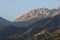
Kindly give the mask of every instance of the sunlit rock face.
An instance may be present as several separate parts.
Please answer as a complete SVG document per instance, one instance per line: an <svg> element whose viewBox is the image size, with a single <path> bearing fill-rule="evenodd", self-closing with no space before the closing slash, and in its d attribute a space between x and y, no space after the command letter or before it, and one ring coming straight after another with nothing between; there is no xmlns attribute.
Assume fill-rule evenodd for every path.
<svg viewBox="0 0 60 40"><path fill-rule="evenodd" d="M27 21L34 18L39 17L40 17L40 19L45 17L49 15L50 14L49 9L45 8L38 8L40 9L36 9L29 12L25 15L24 15L19 18L15 20L16 22L23 21Z"/></svg>
<svg viewBox="0 0 60 40"><path fill-rule="evenodd" d="M45 8L41 8L33 10L32 10L26 14L18 18L13 22L15 22L14 25L16 25L19 26L17 25L22 26L27 26L36 22L36 21L44 19L44 18L53 17L60 14L60 7L56 7L58 8L51 9Z"/></svg>
<svg viewBox="0 0 60 40"><path fill-rule="evenodd" d="M41 19L52 16L58 15L60 12L60 7L56 7L58 8L51 9L45 8L41 8L33 10L22 16L16 19L15 22L26 21L31 20L31 19L39 17L39 19Z"/></svg>

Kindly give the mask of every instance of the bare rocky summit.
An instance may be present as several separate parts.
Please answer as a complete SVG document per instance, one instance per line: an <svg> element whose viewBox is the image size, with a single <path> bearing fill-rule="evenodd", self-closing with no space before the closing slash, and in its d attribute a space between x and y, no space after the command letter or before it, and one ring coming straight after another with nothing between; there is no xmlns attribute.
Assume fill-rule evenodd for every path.
<svg viewBox="0 0 60 40"><path fill-rule="evenodd" d="M60 14L60 7L56 7L58 8L51 9L45 8L41 8L33 10L22 16L16 19L15 22L26 21L33 19L33 18L44 19L42 18L52 17L56 15ZM39 17L40 18L38 18L38 17Z"/></svg>
<svg viewBox="0 0 60 40"><path fill-rule="evenodd" d="M32 10L26 14L18 18L14 21L14 25L18 27L24 27L25 25L25 27L34 23L39 20L45 19L46 18L53 17L60 14L60 7L58 7L56 8L51 9L45 8L40 8L33 10Z"/></svg>

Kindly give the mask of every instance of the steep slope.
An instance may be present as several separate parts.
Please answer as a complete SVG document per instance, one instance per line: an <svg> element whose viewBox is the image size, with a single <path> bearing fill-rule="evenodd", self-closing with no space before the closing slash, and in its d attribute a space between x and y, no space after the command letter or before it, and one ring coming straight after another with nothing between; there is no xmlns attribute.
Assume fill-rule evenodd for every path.
<svg viewBox="0 0 60 40"><path fill-rule="evenodd" d="M48 29L43 30L40 32L36 34L34 34L34 38L36 39L33 40L60 40L60 26L58 27L56 27Z"/></svg>
<svg viewBox="0 0 60 40"><path fill-rule="evenodd" d="M17 19L17 21L13 22L13 25L8 25L8 26L6 26L4 25L5 27L2 28L2 29L0 29L0 40L60 40L60 7L55 9L50 9L49 11L47 8L43 8L42 9L40 8L40 11L43 10L42 12L42 14L39 13L39 14L37 12L38 16L35 15L35 14L33 14L35 12L31 13L31 15L29 14L31 16L31 18L30 17L26 19L21 18L21 21L20 18L19 19ZM48 13L46 13L46 11L44 11L44 10L48 10ZM32 14L33 16L31 16ZM3 24L5 23L3 20L4 23ZM47 15L47 14L49 14ZM40 17L40 16L42 16ZM41 19L41 18L43 18ZM27 15L26 15L27 16ZM34 16L34 17L33 16ZM33 18L32 17L33 17ZM1 22L2 22L2 21ZM7 24L7 23L6 23ZM2 25L2 24L1 24ZM2 26L1 27L2 27Z"/></svg>
<svg viewBox="0 0 60 40"><path fill-rule="evenodd" d="M56 39L57 40L57 38L59 39L60 38L60 36L58 36L58 35L60 35L60 32L59 32L60 31L60 15L57 15L53 17L49 17L49 18L43 19L36 22L34 24L28 26L28 27L14 27L14 26L11 26L10 25L6 27L4 27L3 29L0 30L0 38L1 40L8 40L9 38L10 40L16 40L17 39L17 40L40 40L41 39L41 40L54 40L55 39L55 36L57 34L57 38ZM54 34L53 36L52 34ZM49 38L47 38L49 36ZM51 37L52 39L50 39ZM57 32L57 33L56 32ZM50 33L50 34L49 33ZM55 33L56 33L56 34ZM52 35L52 36L51 35Z"/></svg>
<svg viewBox="0 0 60 40"><path fill-rule="evenodd" d="M46 18L46 19L40 20L33 24L28 26L30 27L31 30L31 33L33 32L34 35L36 33L42 30L44 30L44 29L49 29L49 28L57 27L60 26L60 15L58 15L54 17ZM31 35L32 35L32 34Z"/></svg>
<svg viewBox="0 0 60 40"><path fill-rule="evenodd" d="M36 9L31 11L17 19L16 18L16 22L22 21L26 21L31 19L34 18L38 17L42 18L48 16L50 13L48 8L38 8L40 9Z"/></svg>
<svg viewBox="0 0 60 40"><path fill-rule="evenodd" d="M0 39L2 39L12 35L17 34L17 35L20 34L20 35L24 32L28 30L28 28L22 27L15 27L11 25L7 26L3 27L5 28L0 29Z"/></svg>
<svg viewBox="0 0 60 40"><path fill-rule="evenodd" d="M22 27L30 25L36 22L36 21L44 19L44 18L53 17L60 14L60 7L54 9L42 8L41 8L33 10L22 16L18 18L14 21L14 25L16 26L17 24L18 27L22 26Z"/></svg>
<svg viewBox="0 0 60 40"><path fill-rule="evenodd" d="M3 38L3 40L60 40L60 26L59 27L49 28L49 29L42 30L36 33L36 34L31 35L29 34L29 35L27 34L26 36L23 36L19 34L13 34L13 35L8 36L7 38ZM28 35L28 36L27 35ZM2 39L1 39L2 40Z"/></svg>
<svg viewBox="0 0 60 40"><path fill-rule="evenodd" d="M59 40L60 40L60 31L59 33L60 29L60 15L58 15L56 16L52 18L53 17L45 19L39 21L35 23L30 26L29 27L31 28L22 34L26 40L56 40L54 39ZM56 37L56 38L55 39L55 37Z"/></svg>
<svg viewBox="0 0 60 40"><path fill-rule="evenodd" d="M7 26L7 25L11 25L11 22L1 17L0 18L0 27Z"/></svg>
<svg viewBox="0 0 60 40"><path fill-rule="evenodd" d="M54 8L54 9L48 9L48 8L39 8L39 9L36 9L29 12L26 14L16 19L15 22L26 21L33 19L33 18L38 18L38 17L41 19L45 18L45 17L48 17L52 15L52 16L57 13L56 12L60 12L60 7ZM58 14L58 13L57 14Z"/></svg>

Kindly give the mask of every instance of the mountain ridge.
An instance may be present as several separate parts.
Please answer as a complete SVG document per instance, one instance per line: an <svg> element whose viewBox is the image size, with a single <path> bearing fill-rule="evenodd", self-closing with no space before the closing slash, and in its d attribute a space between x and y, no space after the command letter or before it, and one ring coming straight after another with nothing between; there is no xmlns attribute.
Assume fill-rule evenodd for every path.
<svg viewBox="0 0 60 40"><path fill-rule="evenodd" d="M60 7L52 9L45 8L41 8L33 10L32 10L26 14L20 17L15 20L17 22L21 21L25 21L29 20L33 18L40 17L41 18L42 16L42 18L46 16L48 17L50 14L54 14L54 12L60 11Z"/></svg>
<svg viewBox="0 0 60 40"><path fill-rule="evenodd" d="M46 18L53 17L57 15L60 15L60 9L59 6L56 10L56 8L52 9L45 8L41 8L33 10L32 10L26 14L16 19L13 23L13 25L16 25L14 26L19 25L16 27L21 27L25 26L25 27L34 23L39 20L45 19ZM59 9L58 10L58 8L59 8Z"/></svg>
<svg viewBox="0 0 60 40"><path fill-rule="evenodd" d="M1 17L0 18L0 27L3 26L11 25L12 23L9 21Z"/></svg>
<svg viewBox="0 0 60 40"><path fill-rule="evenodd" d="M40 11L38 9L37 12L33 12L37 10L32 11L31 13L28 13L28 16L26 15L25 16L27 16L28 18L26 18L25 20L22 20L24 18L24 15L22 16L22 19L18 21L15 22L10 22L10 21L4 19L4 18L0 18L0 26L1 26L0 28L0 40L60 40L60 9L59 9L60 7L55 9L50 9L50 10L48 10L47 8L45 9L45 8L41 8ZM46 16L46 14L49 16ZM33 18L30 18L30 16ZM41 17L44 17L41 19ZM48 11L46 11L47 9ZM18 19L20 19L19 17ZM41 12L41 15L40 12ZM41 11L41 10L43 10ZM30 15L30 14L32 14ZM42 16L40 17L40 16ZM10 23L12 23L10 24ZM48 11L49 11L49 12ZM38 12L38 13L37 13ZM32 15L32 16L31 15ZM36 15L37 15L37 16ZM28 19L28 20L27 19ZM21 21L22 20L22 21ZM2 26L1 26L2 25ZM1 28L2 27L2 28Z"/></svg>

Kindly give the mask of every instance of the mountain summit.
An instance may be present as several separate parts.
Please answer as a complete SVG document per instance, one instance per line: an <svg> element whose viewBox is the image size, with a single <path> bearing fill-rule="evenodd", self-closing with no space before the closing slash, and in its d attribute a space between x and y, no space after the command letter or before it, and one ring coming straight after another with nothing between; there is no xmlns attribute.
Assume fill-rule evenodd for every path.
<svg viewBox="0 0 60 40"><path fill-rule="evenodd" d="M0 17L0 25L1 27L0 27L0 40L60 40L60 7L57 8L54 8L54 9L48 9L48 8L39 8L39 9L36 9L29 12L29 13L26 14L26 15L24 15L15 20L14 22L11 23L10 21L5 20L4 18ZM11 24L11 25L10 25Z"/></svg>
<svg viewBox="0 0 60 40"><path fill-rule="evenodd" d="M49 15L50 13L48 8L41 8L33 10L22 16L15 20L16 22L23 21L27 21L34 18L38 17L43 18Z"/></svg>
<svg viewBox="0 0 60 40"><path fill-rule="evenodd" d="M60 7L54 9L42 8L41 8L33 10L22 16L16 19L15 22L26 21L30 20L34 18L35 18L41 19L53 16L58 14L59 12L60 14ZM38 17L39 17L40 18L38 18Z"/></svg>
<svg viewBox="0 0 60 40"><path fill-rule="evenodd" d="M22 16L18 18L14 21L14 25L20 27L21 26L22 27L30 25L34 23L39 20L45 19L46 18L53 17L60 14L60 8L59 6L56 10L56 8L52 9L45 8L41 8L33 10Z"/></svg>

